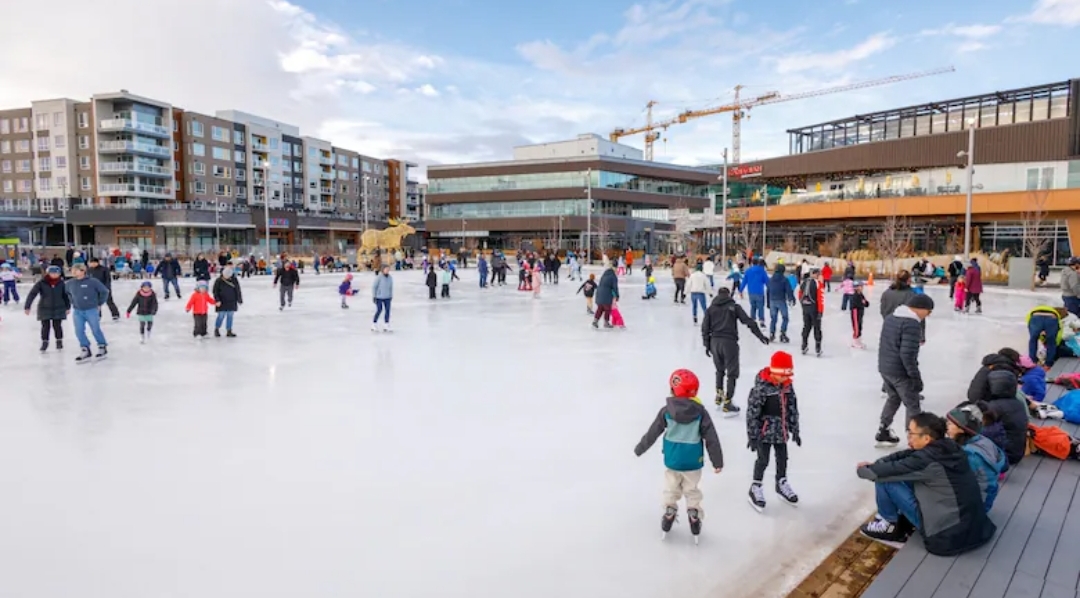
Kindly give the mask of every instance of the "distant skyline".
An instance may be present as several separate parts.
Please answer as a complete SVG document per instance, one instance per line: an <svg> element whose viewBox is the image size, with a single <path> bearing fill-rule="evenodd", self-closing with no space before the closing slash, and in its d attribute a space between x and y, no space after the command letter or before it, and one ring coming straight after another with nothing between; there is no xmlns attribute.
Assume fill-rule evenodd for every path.
<svg viewBox="0 0 1080 598"><path fill-rule="evenodd" d="M675 0L637 3L613 0L524 2L384 0L194 0L55 1L44 14L41 6L23 2L8 7L0 27L6 50L0 54L0 108L23 106L32 100L62 97L85 99L91 94L122 89L204 113L233 108L298 125L305 133L369 155L404 158L426 164L508 159L513 147L643 124L645 103L657 100L657 118L731 101L733 86L743 84L749 97L769 91L793 93L953 65L957 73L756 109L743 126L743 161L787 154L787 129L877 110L1080 77L1070 63L1079 48L1080 0L911 1L902 5L871 0L827 0L811 5L793 0ZM684 164L717 163L731 139L731 116L717 115L670 128L656 147L656 159ZM623 141L641 148L641 135Z"/></svg>

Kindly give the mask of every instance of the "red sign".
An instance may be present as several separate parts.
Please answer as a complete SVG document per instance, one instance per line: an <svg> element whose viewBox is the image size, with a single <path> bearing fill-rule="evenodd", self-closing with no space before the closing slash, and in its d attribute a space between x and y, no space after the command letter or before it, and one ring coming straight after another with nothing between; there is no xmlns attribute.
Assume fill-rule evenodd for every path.
<svg viewBox="0 0 1080 598"><path fill-rule="evenodd" d="M743 165L733 166L728 169L728 176L732 178L749 178L761 176L763 169L762 165L758 164L759 165Z"/></svg>

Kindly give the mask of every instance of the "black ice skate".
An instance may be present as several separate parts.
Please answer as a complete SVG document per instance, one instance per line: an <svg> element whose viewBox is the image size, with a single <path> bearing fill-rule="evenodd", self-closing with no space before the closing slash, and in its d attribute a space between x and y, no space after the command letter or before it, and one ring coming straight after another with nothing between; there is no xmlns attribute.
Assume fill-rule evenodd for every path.
<svg viewBox="0 0 1080 598"><path fill-rule="evenodd" d="M716 406L721 407L724 403L726 398L723 390L717 388L716 392L715 401Z"/></svg>
<svg viewBox="0 0 1080 598"><path fill-rule="evenodd" d="M677 519L678 508L674 506L667 506L661 521L662 536L661 539L665 539L667 534L670 530Z"/></svg>
<svg viewBox="0 0 1080 598"><path fill-rule="evenodd" d="M693 318L693 322L694 324L698 324L698 320L697 316L694 316Z"/></svg>
<svg viewBox="0 0 1080 598"><path fill-rule="evenodd" d="M775 488L776 493L781 496L786 503L793 506L796 506L798 502L798 497L789 484L787 478L782 478L777 480Z"/></svg>
<svg viewBox="0 0 1080 598"><path fill-rule="evenodd" d="M594 320L591 325L595 329L599 329L599 326L598 321Z"/></svg>
<svg viewBox="0 0 1080 598"><path fill-rule="evenodd" d="M770 344L771 343L776 342L776 337L775 333L771 333L769 337Z"/></svg>
<svg viewBox="0 0 1080 598"><path fill-rule="evenodd" d="M215 327L214 333L214 337L216 338L220 338L221 336L220 329L216 328Z"/></svg>
<svg viewBox="0 0 1080 598"><path fill-rule="evenodd" d="M107 358L108 351L106 345L99 346L97 354L95 356L95 360L103 360Z"/></svg>
<svg viewBox="0 0 1080 598"><path fill-rule="evenodd" d="M816 345L816 353L817 357L821 357L823 352L822 349L821 345Z"/></svg>
<svg viewBox="0 0 1080 598"><path fill-rule="evenodd" d="M77 364L81 364L88 363L92 360L92 356L91 351L89 347L82 347L80 354L75 360Z"/></svg>
<svg viewBox="0 0 1080 598"><path fill-rule="evenodd" d="M63 348L63 341L57 338L56 343L56 349L58 350L62 350Z"/></svg>
<svg viewBox="0 0 1080 598"><path fill-rule="evenodd" d="M42 342L40 350L43 353L47 351L49 347L49 343L47 340Z"/></svg>
<svg viewBox="0 0 1080 598"><path fill-rule="evenodd" d="M875 438L876 442L876 448L893 448L899 444L899 438L887 427L882 426L879 430Z"/></svg>
<svg viewBox="0 0 1080 598"><path fill-rule="evenodd" d="M238 336L231 330L227 330L226 337L229 338L235 338Z"/></svg>
<svg viewBox="0 0 1080 598"><path fill-rule="evenodd" d="M786 333L781 332L780 337L780 342L785 344L790 343L790 339L791 338L787 337Z"/></svg>
<svg viewBox="0 0 1080 598"><path fill-rule="evenodd" d="M702 519L701 521L699 510L695 508L688 508L687 511L689 526L694 539L695 544L698 544L702 525Z"/></svg>
<svg viewBox="0 0 1080 598"><path fill-rule="evenodd" d="M760 513L764 511L766 504L762 488L762 484L759 482L753 482L748 493L748 501L754 509Z"/></svg>
<svg viewBox="0 0 1080 598"><path fill-rule="evenodd" d="M807 354L809 349L807 344L803 344L801 348L801 352L804 356L805 355Z"/></svg>
<svg viewBox="0 0 1080 598"><path fill-rule="evenodd" d="M898 549L902 548L909 536L896 524L889 522L877 515L875 519L861 526L860 533L864 536L868 538Z"/></svg>
<svg viewBox="0 0 1080 598"><path fill-rule="evenodd" d="M722 408L722 413L725 418L731 418L738 417L740 413L741 409L732 402L730 398L726 398L723 403Z"/></svg>

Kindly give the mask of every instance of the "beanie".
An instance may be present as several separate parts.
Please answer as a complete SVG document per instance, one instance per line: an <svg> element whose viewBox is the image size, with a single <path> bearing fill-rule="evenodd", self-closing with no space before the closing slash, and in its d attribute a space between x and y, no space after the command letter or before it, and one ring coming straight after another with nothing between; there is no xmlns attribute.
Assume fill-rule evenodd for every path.
<svg viewBox="0 0 1080 598"><path fill-rule="evenodd" d="M934 303L931 297L925 294L915 294L908 300L906 304L909 308L918 309L923 309L931 311L934 309Z"/></svg>
<svg viewBox="0 0 1080 598"><path fill-rule="evenodd" d="M790 376L793 375L793 360L791 354L781 351L774 353L771 359L769 368L771 373L778 375Z"/></svg>
<svg viewBox="0 0 1080 598"><path fill-rule="evenodd" d="M1020 366L1026 369L1031 369L1035 367L1035 364L1031 358L1027 355L1022 355L1019 359Z"/></svg>
<svg viewBox="0 0 1080 598"><path fill-rule="evenodd" d="M983 415L982 411L973 403L962 403L947 414L947 419L967 433L973 435L980 433L982 429Z"/></svg>

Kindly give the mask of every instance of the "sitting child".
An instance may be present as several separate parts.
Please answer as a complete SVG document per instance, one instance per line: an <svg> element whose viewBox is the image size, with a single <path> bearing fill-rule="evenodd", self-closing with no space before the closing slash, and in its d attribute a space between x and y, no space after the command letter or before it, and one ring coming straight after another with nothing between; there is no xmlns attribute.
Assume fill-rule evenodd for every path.
<svg viewBox="0 0 1080 598"><path fill-rule="evenodd" d="M657 298L657 290L655 284L655 277L649 276L645 288L645 295L641 298L646 300L653 299Z"/></svg>
<svg viewBox="0 0 1080 598"><path fill-rule="evenodd" d="M1020 378L1023 393L1032 400L1040 403L1044 401L1046 396L1046 375L1045 370L1035 364L1028 355L1022 355L1019 360L1019 364L1024 371Z"/></svg>

